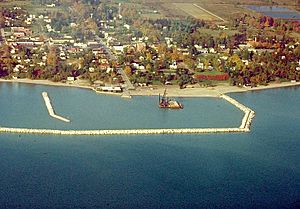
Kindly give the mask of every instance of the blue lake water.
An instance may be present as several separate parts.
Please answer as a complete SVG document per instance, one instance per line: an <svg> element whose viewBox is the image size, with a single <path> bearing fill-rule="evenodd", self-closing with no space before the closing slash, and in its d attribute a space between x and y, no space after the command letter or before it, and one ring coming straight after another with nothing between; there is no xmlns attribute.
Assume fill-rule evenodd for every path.
<svg viewBox="0 0 300 209"><path fill-rule="evenodd" d="M244 114L233 106L224 100L215 98L205 99L199 99L185 98L179 99L186 107L182 110L170 110L158 108L158 97L136 97L132 100L128 100L113 96L106 96L101 94L97 94L93 91L84 89L67 88L36 85L30 85L5 83L0 85L0 106L5 108L0 109L0 115L6 120L0 120L1 126L16 127L28 127L43 128L66 129L117 129L140 128L156 128L205 127L238 127ZM51 102L57 114L69 118L72 123L66 123L50 117L49 116L41 94L43 91L47 91L51 100ZM210 119L213 116L214 120Z"/></svg>
<svg viewBox="0 0 300 209"><path fill-rule="evenodd" d="M297 11L289 9L289 8L277 6L258 6L250 5L252 6L247 6L247 8L261 13L264 15L269 16L275 18L292 19L300 19L300 13Z"/></svg>
<svg viewBox="0 0 300 209"><path fill-rule="evenodd" d="M251 132L243 134L168 135L138 136L67 136L0 134L0 208L147 208L296 208L300 207L300 113L299 109L300 99L300 88L287 88L255 92L230 94L236 99L256 111ZM163 111L156 108L157 98L151 97L136 97L132 100L125 100L118 97L97 95L90 91L79 89L51 87L17 84L0 84L0 124L4 126L60 128L64 129L138 127L185 127L194 126L199 127L220 126L234 127L238 125L242 116L240 112L222 100L205 98L198 99L186 98L181 100L185 106L184 111ZM49 118L40 93L45 90L49 93L57 113L70 117L73 123L68 124Z"/></svg>

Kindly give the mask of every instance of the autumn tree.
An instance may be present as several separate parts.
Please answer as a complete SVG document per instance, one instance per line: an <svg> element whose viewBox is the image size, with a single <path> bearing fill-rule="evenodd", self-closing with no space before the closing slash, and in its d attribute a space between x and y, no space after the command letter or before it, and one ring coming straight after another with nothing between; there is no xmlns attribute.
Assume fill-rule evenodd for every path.
<svg viewBox="0 0 300 209"><path fill-rule="evenodd" d="M234 56L229 57L228 62L229 66L234 67L235 67L236 70L241 70L243 66L243 63L239 56L236 54L232 55Z"/></svg>
<svg viewBox="0 0 300 209"><path fill-rule="evenodd" d="M127 76L131 76L132 74L132 70L130 66L128 65L126 65L124 69L124 71Z"/></svg>
<svg viewBox="0 0 300 209"><path fill-rule="evenodd" d="M55 47L50 47L49 50L49 52L47 56L47 65L54 66L56 66L58 61L57 48Z"/></svg>
<svg viewBox="0 0 300 209"><path fill-rule="evenodd" d="M85 34L90 33L91 33L95 34L98 30L97 24L96 23L92 18L88 18L83 24L83 30Z"/></svg>
<svg viewBox="0 0 300 209"><path fill-rule="evenodd" d="M151 72L152 71L152 67L151 64L147 64L146 66L146 70L147 72Z"/></svg>

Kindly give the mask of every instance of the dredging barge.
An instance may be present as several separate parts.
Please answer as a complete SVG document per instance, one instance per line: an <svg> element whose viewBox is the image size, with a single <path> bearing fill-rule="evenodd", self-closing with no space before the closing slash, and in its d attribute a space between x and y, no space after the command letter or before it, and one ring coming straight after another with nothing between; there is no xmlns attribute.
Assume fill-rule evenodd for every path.
<svg viewBox="0 0 300 209"><path fill-rule="evenodd" d="M162 97L159 93L159 107L161 108L178 109L183 109L183 105L179 102L173 99L169 99L166 95L166 88Z"/></svg>

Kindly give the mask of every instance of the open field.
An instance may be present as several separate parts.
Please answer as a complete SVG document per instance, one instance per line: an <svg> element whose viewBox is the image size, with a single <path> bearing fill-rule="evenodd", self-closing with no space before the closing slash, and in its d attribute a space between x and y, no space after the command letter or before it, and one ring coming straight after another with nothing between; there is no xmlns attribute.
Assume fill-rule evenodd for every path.
<svg viewBox="0 0 300 209"><path fill-rule="evenodd" d="M187 3L173 3L174 6L182 10L189 15L195 18L200 19L206 20L210 21L217 20L219 19L217 17L202 9L195 4Z"/></svg>
<svg viewBox="0 0 300 209"><path fill-rule="evenodd" d="M159 6L160 5L154 4L143 3L145 4L138 3L135 3L125 2L127 3L122 3L122 6L128 10L129 7L132 10L134 10L140 14L143 18L150 19L159 19L166 18L166 17Z"/></svg>
<svg viewBox="0 0 300 209"><path fill-rule="evenodd" d="M205 34L210 35L214 37L219 37L220 35L220 33L224 33L228 35L229 36L231 36L239 32L237 31L239 30L233 30L229 29L225 31L221 29L216 30L214 29L198 28L200 29L197 29L200 33L205 35L207 35Z"/></svg>
<svg viewBox="0 0 300 209"><path fill-rule="evenodd" d="M141 3L141 0L130 1L137 4L150 5L154 5L158 11L165 16L171 18L183 18L187 16L191 16L196 18L208 20L218 20L219 18L214 17L210 14L204 11L198 10L191 5L195 4L212 13L215 15L227 20L232 17L239 13L256 13L243 7L246 5L273 5L269 1L263 0L222 0L224 1L216 0L147 0L143 0ZM295 0L273 0L274 5L279 5L286 6L290 8L295 9ZM178 6L172 6L176 4ZM300 9L300 7L297 8Z"/></svg>
<svg viewBox="0 0 300 209"><path fill-rule="evenodd" d="M170 6L170 4L168 3L163 3L159 4L156 4L158 8L159 8L161 13L163 13L166 17L171 18L184 18L188 15L184 11L179 8L174 6Z"/></svg>
<svg viewBox="0 0 300 209"><path fill-rule="evenodd" d="M194 1L194 3L174 3L170 5L171 4L162 4L161 8L162 12L169 13L169 15L167 16L182 17L190 16L198 19L202 19L208 21L215 21L224 22L229 20L229 19L237 14L242 13L251 13L251 11L247 9L242 6L235 4L222 3L218 2L214 3L213 0L211 1L203 0L201 1Z"/></svg>
<svg viewBox="0 0 300 209"><path fill-rule="evenodd" d="M6 7L7 6L17 6L22 7L26 6L31 5L31 1L23 1L19 0L21 1L15 0L17 1L11 0L7 0L9 1L2 1L0 2L0 6Z"/></svg>
<svg viewBox="0 0 300 209"><path fill-rule="evenodd" d="M142 4L147 3L197 3L202 3L221 4L229 4L238 5L247 4L264 5L268 5L272 4L273 1L275 3L273 4L288 5L293 5L295 4L295 0L273 0L272 2L267 0L127 0L127 2L142 3ZM121 0L114 0L117 2L120 2ZM123 2L126 2L126 0L122 0Z"/></svg>
<svg viewBox="0 0 300 209"><path fill-rule="evenodd" d="M147 13L141 15L143 16L143 17L147 19L153 19L153 20L157 19L161 19L165 18L165 16L161 14Z"/></svg>
<svg viewBox="0 0 300 209"><path fill-rule="evenodd" d="M11 0L7 0L9 1L5 1L1 2L0 0L0 7L10 7L15 6L24 8L29 11L30 11L31 14L33 14L37 15L41 13L50 12L50 13L53 12L61 11L63 12L65 11L64 8L60 7L55 7L51 8L47 7L32 3L32 1L27 1L15 0L17 1Z"/></svg>
<svg viewBox="0 0 300 209"><path fill-rule="evenodd" d="M198 5L209 11L214 14L226 20L230 19L230 18L235 16L236 14L245 13L255 13L251 11L247 9L246 9L242 6L241 6L234 4L218 4L204 3L202 4L196 4Z"/></svg>

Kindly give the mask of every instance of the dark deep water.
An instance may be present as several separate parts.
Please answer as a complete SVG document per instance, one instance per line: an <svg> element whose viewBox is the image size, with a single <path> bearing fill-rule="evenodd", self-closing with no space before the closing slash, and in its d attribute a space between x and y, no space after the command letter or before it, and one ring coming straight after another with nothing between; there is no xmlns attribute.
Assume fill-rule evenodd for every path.
<svg viewBox="0 0 300 209"><path fill-rule="evenodd" d="M0 134L0 208L23 208L27 209L42 208L249 208L300 208L300 109L300 88L290 88L231 94L231 96L257 112L250 133L242 134L169 135L137 136L107 136L103 137L34 135ZM162 125L166 127L196 126L201 127L210 126L231 127L238 126L242 117L240 112L221 100L204 98L198 99L187 98L182 100L186 106L183 112L160 112L155 106L156 98L146 97L138 97L128 101L115 97L101 96L97 97L91 92L79 89L13 84L0 84L0 125L13 126L63 128L76 128L132 127L153 127ZM72 124L67 125L49 118L43 105L40 91L48 91L58 112L73 119ZM118 108L114 113L109 112L108 106ZM108 116L114 124L105 124ZM141 115L147 115L147 119ZM126 108L130 110L125 113ZM81 124L76 120L81 120Z"/></svg>

